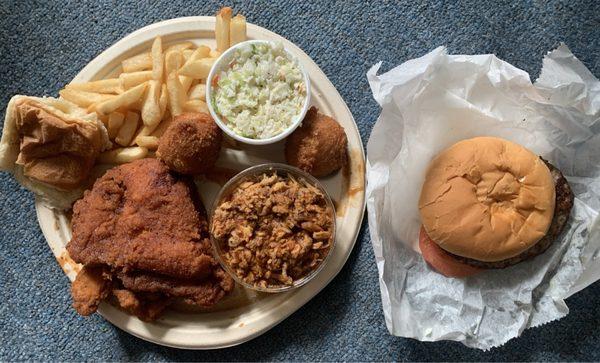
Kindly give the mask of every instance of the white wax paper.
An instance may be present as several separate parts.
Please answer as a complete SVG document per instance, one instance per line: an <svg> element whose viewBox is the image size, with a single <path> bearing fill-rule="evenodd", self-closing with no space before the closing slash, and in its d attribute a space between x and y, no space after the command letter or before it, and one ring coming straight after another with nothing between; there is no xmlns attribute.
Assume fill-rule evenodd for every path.
<svg viewBox="0 0 600 363"><path fill-rule="evenodd" d="M425 341L452 340L483 350L501 345L520 334L526 329L564 317L568 312L565 298L600 278L600 265L597 255L600 248L600 89L600 83L570 51L564 44L545 57L540 78L533 85L527 73L491 55L449 55L443 46L420 58L410 60L382 75L376 75L381 64L374 65L367 74L374 98L383 108L367 145L367 202L369 227L377 264L386 324L391 334ZM575 204L565 231L544 254L504 270L490 270L468 279L447 278L431 269L422 259L418 247L419 217L417 203L426 168L436 154L459 140L484 135L501 137L521 144L547 159L565 174L575 194Z"/></svg>

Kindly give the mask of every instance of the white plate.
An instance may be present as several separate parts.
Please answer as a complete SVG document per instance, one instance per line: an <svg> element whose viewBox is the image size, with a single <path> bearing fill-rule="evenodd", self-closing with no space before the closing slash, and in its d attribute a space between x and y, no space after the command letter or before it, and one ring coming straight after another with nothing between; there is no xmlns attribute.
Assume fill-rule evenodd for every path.
<svg viewBox="0 0 600 363"><path fill-rule="evenodd" d="M346 171L321 180L336 203L338 216L336 247L327 265L310 283L294 291L278 294L258 294L236 287L233 293L208 312L184 313L170 310L160 319L152 323L145 323L106 303L100 305L99 313L116 326L140 338L163 345L188 349L209 349L233 346L249 340L267 331L304 305L330 282L341 270L352 250L360 228L365 206L364 178L365 162L361 139L352 115L338 92L317 65L298 47L274 33L255 25L247 24L248 39L280 40L291 51L297 55L308 71L312 85L312 104L318 107L321 112L337 119L344 128L348 136L350 163ZM160 35L166 45L185 40L214 47L214 17L184 17L157 23L137 30L103 52L86 66L72 81L80 82L111 77L119 70L121 60L149 49L153 38ZM80 267L69 258L65 248L71 236L70 222L67 215L48 208L36 200L37 216L44 235L58 261L69 278L73 280ZM241 170L248 166L264 162L284 162L283 142L268 146L246 147L242 150L224 149L218 163L225 167ZM198 188L206 206L210 205L220 185L206 180L197 180Z"/></svg>

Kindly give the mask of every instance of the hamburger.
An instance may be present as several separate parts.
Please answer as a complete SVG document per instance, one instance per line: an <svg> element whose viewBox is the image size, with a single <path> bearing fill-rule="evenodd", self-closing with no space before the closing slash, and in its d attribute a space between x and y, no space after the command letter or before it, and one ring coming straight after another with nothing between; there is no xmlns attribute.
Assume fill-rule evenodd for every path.
<svg viewBox="0 0 600 363"><path fill-rule="evenodd" d="M510 141L493 137L477 137L458 142L436 156L428 167L419 200L419 208L422 224L419 243L423 257L434 269L449 277L466 277L485 269L502 269L542 254L562 232L572 209L574 197L568 182L558 169L526 148Z"/></svg>

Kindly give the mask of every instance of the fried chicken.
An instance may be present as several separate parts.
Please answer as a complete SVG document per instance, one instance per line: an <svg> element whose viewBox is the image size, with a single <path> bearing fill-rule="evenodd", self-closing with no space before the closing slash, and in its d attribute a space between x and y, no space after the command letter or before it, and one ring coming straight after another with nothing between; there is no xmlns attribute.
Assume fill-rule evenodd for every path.
<svg viewBox="0 0 600 363"><path fill-rule="evenodd" d="M102 266L85 266L78 274L71 287L71 292L73 299L73 306L80 315L86 316L90 315L96 311L100 302L106 298L110 292L111 282L109 270Z"/></svg>
<svg viewBox="0 0 600 363"><path fill-rule="evenodd" d="M85 264L104 264L125 270L142 270L182 278L203 278L210 275L214 263L207 236L201 236L201 223L206 220L201 218L192 199L189 187L184 182L178 181L171 175L165 165L154 159L143 159L111 169L102 177L96 181L92 190L86 192L84 198L74 203L72 224L73 236L67 247L70 256L77 262Z"/></svg>
<svg viewBox="0 0 600 363"><path fill-rule="evenodd" d="M127 312L138 317L142 320L147 321L152 321L159 317L162 313L170 304L172 302L170 298L161 294L140 294L124 289L116 289L112 291L112 295L116 304L121 308Z"/></svg>
<svg viewBox="0 0 600 363"><path fill-rule="evenodd" d="M101 300L107 298L108 292L98 287L110 282L116 302L126 310L146 320L155 318L170 302L172 298L183 298L203 306L213 305L233 289L233 281L230 276L226 275L212 255L205 212L192 184L185 179L178 180L161 161L154 159L143 159L111 169L95 183L93 189L86 192L83 198L75 203L72 223L73 237L67 246L68 253L76 262L84 264L84 268L73 284L73 295L77 311L86 316L93 313ZM101 275L90 266L101 269ZM91 276L87 271L96 271Z"/></svg>
<svg viewBox="0 0 600 363"><path fill-rule="evenodd" d="M192 304L207 307L213 305L221 299L227 291L232 291L234 282L222 269L215 269L214 275L199 283L192 280L187 280L177 279L158 275L139 273L122 273L118 275L119 279L125 288L135 291L157 293L165 293L171 296L183 298Z"/></svg>
<svg viewBox="0 0 600 363"><path fill-rule="evenodd" d="M203 113L184 113L174 118L173 122L167 129L160 139L158 148L157 155L172 170L184 174L200 174L204 173L213 167L219 155L222 141L222 132L213 120L210 115Z"/></svg>
<svg viewBox="0 0 600 363"><path fill-rule="evenodd" d="M311 174L316 177L320 177L328 175L340 169L347 161L347 137L343 129L337 121L330 117L319 113L316 107L312 107L307 113L301 125L287 138L285 148L285 155L288 164L299 168Z"/></svg>

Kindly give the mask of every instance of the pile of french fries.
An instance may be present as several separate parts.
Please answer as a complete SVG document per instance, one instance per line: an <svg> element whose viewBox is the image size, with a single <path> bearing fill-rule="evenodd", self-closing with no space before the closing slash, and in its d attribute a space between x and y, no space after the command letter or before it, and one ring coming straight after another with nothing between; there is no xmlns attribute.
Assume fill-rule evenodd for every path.
<svg viewBox="0 0 600 363"><path fill-rule="evenodd" d="M221 53L233 45L246 40L246 21L244 16L239 14L232 18L232 8L224 7L216 15L215 35L217 45L215 50L205 45L196 46L193 42L183 42L164 47L162 37L155 37L150 50L122 61L122 70L118 77L82 83L71 83L59 92L60 97L97 114L107 128L109 137L113 143L113 149L100 154L98 162L109 164L121 164L146 157L151 152L157 149L159 139L169 125L173 117L185 112L208 112L205 95L206 79L212 66Z"/></svg>

